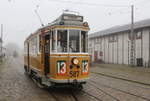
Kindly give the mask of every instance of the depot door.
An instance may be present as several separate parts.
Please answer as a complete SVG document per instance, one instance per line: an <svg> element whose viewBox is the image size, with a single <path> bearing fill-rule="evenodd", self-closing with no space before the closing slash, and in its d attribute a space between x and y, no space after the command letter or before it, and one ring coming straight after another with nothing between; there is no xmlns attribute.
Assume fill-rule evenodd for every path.
<svg viewBox="0 0 150 101"><path fill-rule="evenodd" d="M98 60L98 51L95 51L94 54L94 61L97 62Z"/></svg>
<svg viewBox="0 0 150 101"><path fill-rule="evenodd" d="M50 35L47 35L43 38L45 38L44 41L44 64L45 70L44 68L45 72L45 76L46 75L50 72L50 65L49 60L50 62L50 56L49 58L50 54Z"/></svg>

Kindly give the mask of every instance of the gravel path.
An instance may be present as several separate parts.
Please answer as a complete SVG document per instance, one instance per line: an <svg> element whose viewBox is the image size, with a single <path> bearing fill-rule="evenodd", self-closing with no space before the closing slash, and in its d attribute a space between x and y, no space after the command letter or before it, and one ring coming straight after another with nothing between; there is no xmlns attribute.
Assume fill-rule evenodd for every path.
<svg viewBox="0 0 150 101"><path fill-rule="evenodd" d="M37 87L37 85L33 83L31 79L27 76L24 74L23 65L20 61L22 61L18 59L11 58L3 64L0 68L1 68L0 71L0 101L56 101L49 93Z"/></svg>

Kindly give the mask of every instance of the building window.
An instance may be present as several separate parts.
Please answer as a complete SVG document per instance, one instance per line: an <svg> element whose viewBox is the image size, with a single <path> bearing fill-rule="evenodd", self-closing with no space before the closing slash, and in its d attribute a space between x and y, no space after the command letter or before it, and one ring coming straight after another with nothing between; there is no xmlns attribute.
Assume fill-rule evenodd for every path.
<svg viewBox="0 0 150 101"><path fill-rule="evenodd" d="M98 38L95 38L95 43L97 44L99 42Z"/></svg>
<svg viewBox="0 0 150 101"><path fill-rule="evenodd" d="M129 40L133 39L132 38L132 36L130 32L129 31L128 36Z"/></svg>
<svg viewBox="0 0 150 101"><path fill-rule="evenodd" d="M141 39L142 37L142 30L136 30L133 35L133 39ZM132 36L130 32L128 35L128 36L131 41L132 37Z"/></svg>
<svg viewBox="0 0 150 101"><path fill-rule="evenodd" d="M116 35L110 35L109 38L109 42L117 42L118 40L118 36Z"/></svg>
<svg viewBox="0 0 150 101"><path fill-rule="evenodd" d="M141 39L142 37L142 31L137 31L136 34L136 39Z"/></svg>
<svg viewBox="0 0 150 101"><path fill-rule="evenodd" d="M99 41L100 45L102 43L102 39L100 37Z"/></svg>
<svg viewBox="0 0 150 101"><path fill-rule="evenodd" d="M99 53L99 56L103 56L103 52L101 50Z"/></svg>
<svg viewBox="0 0 150 101"><path fill-rule="evenodd" d="M89 43L89 47L92 47L92 43Z"/></svg>

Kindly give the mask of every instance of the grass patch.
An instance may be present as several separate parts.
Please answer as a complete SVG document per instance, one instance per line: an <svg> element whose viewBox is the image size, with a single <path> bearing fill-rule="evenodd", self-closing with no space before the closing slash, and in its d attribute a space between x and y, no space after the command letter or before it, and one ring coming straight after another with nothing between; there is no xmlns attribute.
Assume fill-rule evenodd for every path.
<svg viewBox="0 0 150 101"><path fill-rule="evenodd" d="M106 69L110 69L120 71L122 71L127 72L125 71L132 72L139 72L150 73L150 68L138 67L134 66L136 67L132 67L128 65L120 64L96 64L94 65L100 68Z"/></svg>
<svg viewBox="0 0 150 101"><path fill-rule="evenodd" d="M0 64L1 66L2 62L0 59Z"/></svg>
<svg viewBox="0 0 150 101"><path fill-rule="evenodd" d="M5 63L7 59L4 58L2 61L0 58L0 65L4 64Z"/></svg>

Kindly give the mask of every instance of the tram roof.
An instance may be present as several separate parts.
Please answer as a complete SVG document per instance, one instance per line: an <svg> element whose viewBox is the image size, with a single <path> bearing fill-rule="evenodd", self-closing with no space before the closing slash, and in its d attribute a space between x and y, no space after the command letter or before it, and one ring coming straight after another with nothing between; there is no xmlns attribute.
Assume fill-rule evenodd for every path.
<svg viewBox="0 0 150 101"><path fill-rule="evenodd" d="M47 24L48 25L43 26L40 28L38 28L35 32L30 34L26 40L27 40L39 32L39 30L44 29L42 28L47 28L51 26L58 25L60 25L60 22L64 22L64 25L73 25L77 26L75 25L79 26L83 26L83 22L84 24L83 19L84 21L83 16L74 14L66 13L64 13L60 15L57 19L52 22ZM64 16L66 16L66 18L69 17L71 18L65 19ZM74 21L73 19L74 17Z"/></svg>
<svg viewBox="0 0 150 101"><path fill-rule="evenodd" d="M118 26L117 26L103 30L93 33L89 35L89 38L93 38L103 36L117 33L122 32L130 31L131 27L131 24L124 24L126 25ZM150 27L150 19L146 19L146 20L139 21L134 23L134 29L138 29L148 27Z"/></svg>

